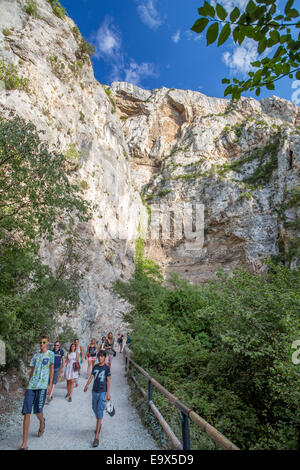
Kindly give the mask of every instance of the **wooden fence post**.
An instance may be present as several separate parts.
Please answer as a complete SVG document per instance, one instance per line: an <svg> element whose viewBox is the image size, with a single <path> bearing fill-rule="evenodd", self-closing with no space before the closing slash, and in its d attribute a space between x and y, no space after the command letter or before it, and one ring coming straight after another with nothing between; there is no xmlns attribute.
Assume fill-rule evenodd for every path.
<svg viewBox="0 0 300 470"><path fill-rule="evenodd" d="M149 411L151 410L150 403L151 401L152 403L152 384L150 380L148 380L148 397Z"/></svg>
<svg viewBox="0 0 300 470"><path fill-rule="evenodd" d="M191 450L190 437L189 423L189 419L187 415L185 413L181 412L181 418L182 432L182 436L183 450Z"/></svg>

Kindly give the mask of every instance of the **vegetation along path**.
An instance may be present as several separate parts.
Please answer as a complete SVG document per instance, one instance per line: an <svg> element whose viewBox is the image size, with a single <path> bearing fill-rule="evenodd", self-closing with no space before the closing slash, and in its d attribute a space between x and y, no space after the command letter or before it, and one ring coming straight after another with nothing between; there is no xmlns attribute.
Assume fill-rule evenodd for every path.
<svg viewBox="0 0 300 470"><path fill-rule="evenodd" d="M91 398L92 383L85 394L83 390L86 383L86 367L83 368L79 383L79 387L74 390L72 403L67 402L65 398L66 390L65 381L58 383L55 389L53 401L44 407L46 422L46 429L43 437L37 438L38 421L32 414L28 445L30 450L72 450L79 449L84 450L93 449L92 445L96 420L91 407ZM116 411L115 415L111 418L105 411L103 420L99 446L96 450L154 450L158 449L157 445L141 422L136 410L129 402L129 387L125 379L124 361L119 352L112 362L111 395ZM17 448L22 440L22 425L16 425L7 432L0 434L0 450L12 450Z"/></svg>

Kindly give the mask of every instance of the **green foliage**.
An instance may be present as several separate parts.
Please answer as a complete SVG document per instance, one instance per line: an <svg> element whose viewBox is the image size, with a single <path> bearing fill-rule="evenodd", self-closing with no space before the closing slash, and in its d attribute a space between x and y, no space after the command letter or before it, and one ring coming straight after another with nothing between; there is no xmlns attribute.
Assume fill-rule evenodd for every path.
<svg viewBox="0 0 300 470"><path fill-rule="evenodd" d="M133 330L131 347L136 361L164 386L214 426L241 449L300 449L298 428L300 424L299 400L300 396L298 367L292 363L292 342L300 337L300 273L269 263L268 272L262 275L255 275L239 269L228 279L221 270L218 275L218 280L208 282L199 286L193 285L173 274L167 284L162 280L158 267L149 260L141 260L129 282L116 281L114 290L124 299L130 302L134 309L124 317ZM177 415L176 409L157 393L154 397L154 401L172 427ZM210 449L211 445L196 428L191 428L192 449ZM174 428L180 434L179 422Z"/></svg>
<svg viewBox="0 0 300 470"><path fill-rule="evenodd" d="M48 0L48 1L50 4L54 13L58 18L63 19L64 19L67 13L65 9L60 3L59 1L55 0Z"/></svg>
<svg viewBox="0 0 300 470"><path fill-rule="evenodd" d="M217 46L221 46L232 36L235 43L242 44L245 38L249 38L257 43L257 51L260 56L268 48L277 47L272 56L266 57L250 64L258 70L248 72L249 79L243 80L233 79L233 84L226 77L221 82L228 85L224 92L224 96L231 95L233 99L239 99L243 91L254 91L259 96L261 88L265 87L269 90L275 90L274 82L284 77L300 79L300 72L299 35L296 29L300 27L299 12L293 6L294 0L288 0L283 13L278 14L276 0L250 0L243 13L236 6L229 14L218 2L215 7L206 1L198 10L200 16L191 29L198 34L202 33L207 26L206 37L207 45L214 44L218 38Z"/></svg>
<svg viewBox="0 0 300 470"><path fill-rule="evenodd" d="M239 195L239 199L241 199L245 197L249 200L253 199L252 198L251 194L247 191L245 192L244 192Z"/></svg>
<svg viewBox="0 0 300 470"><path fill-rule="evenodd" d="M80 197L80 189L75 185L69 182L68 177L71 173L64 156L55 152L50 152L40 138L41 132L37 132L33 124L28 123L19 117L11 115L10 119L0 118L0 237L6 231L10 232L15 230L22 231L22 238L24 242L35 239L37 234L46 234L51 237L53 224L60 215L71 222L76 215L81 221L88 220L89 205Z"/></svg>
<svg viewBox="0 0 300 470"><path fill-rule="evenodd" d="M37 246L33 249L20 246L16 241L7 241L2 239L0 253L1 272L0 287L0 338L5 341L7 349L7 366L11 365L21 358L26 360L32 351L32 347L36 344L40 336L46 332L52 337L58 329L64 330L59 317L63 314L68 314L79 303L79 285L80 277L74 273L70 275L64 268L63 261L56 275L52 274L50 269L42 264L36 252Z"/></svg>
<svg viewBox="0 0 300 470"><path fill-rule="evenodd" d="M73 144L70 144L64 154L65 159L72 164L74 164L77 168L79 164L81 156L80 154Z"/></svg>
<svg viewBox="0 0 300 470"><path fill-rule="evenodd" d="M144 253L144 249L145 241L142 237L138 237L136 241L135 250L135 255L134 259L136 264L139 264L143 259Z"/></svg>
<svg viewBox="0 0 300 470"><path fill-rule="evenodd" d="M12 31L10 29L6 28L5 28L1 30L3 31L2 32L4 36L8 36L12 35Z"/></svg>
<svg viewBox="0 0 300 470"><path fill-rule="evenodd" d="M23 90L29 94L30 93L29 80L18 75L18 71L16 66L3 60L0 60L0 81L3 81L6 89L11 90L18 89Z"/></svg>
<svg viewBox="0 0 300 470"><path fill-rule="evenodd" d="M292 207L298 208L300 205L300 186L296 186L292 188L291 189L286 197L286 200L283 206L283 208L284 210Z"/></svg>
<svg viewBox="0 0 300 470"><path fill-rule="evenodd" d="M81 38L78 49L76 50L75 54L77 58L78 59L86 62L89 58L90 57L94 55L96 50L95 47L83 38Z"/></svg>
<svg viewBox="0 0 300 470"><path fill-rule="evenodd" d="M79 29L76 25L72 28L72 32L76 41L78 42L76 43L80 43L82 37Z"/></svg>
<svg viewBox="0 0 300 470"><path fill-rule="evenodd" d="M52 72L60 79L62 80L62 79L66 78L66 67L64 63L56 56L50 56L48 59L50 63Z"/></svg>
<svg viewBox="0 0 300 470"><path fill-rule="evenodd" d="M82 180L80 182L80 187L84 190L90 189L89 188L89 186L87 182L88 181Z"/></svg>
<svg viewBox="0 0 300 470"><path fill-rule="evenodd" d="M148 214L148 225L150 224L151 218L151 206L147 203L143 194L140 194L140 195L142 202L146 209Z"/></svg>
<svg viewBox="0 0 300 470"><path fill-rule="evenodd" d="M67 316L79 302L79 290L81 277L74 266L79 260L76 250L79 243L71 229L75 217L82 221L90 220L89 207L82 199L78 187L69 183L68 178L70 172L63 155L49 151L33 125L12 114L7 118L0 116L0 264L1 268L0 289L0 338L5 341L7 348L7 365L11 365L21 358L26 361L41 334L47 333L53 338L59 331L62 337L71 333L70 327L66 332L60 319L61 315ZM39 256L40 241L43 237L50 239L55 227L68 235L61 240L64 251L60 264L54 272L48 266L43 265Z"/></svg>
<svg viewBox="0 0 300 470"><path fill-rule="evenodd" d="M38 5L37 5L36 1L32 0L33 1L27 1L23 9L27 14L36 18L37 18Z"/></svg>
<svg viewBox="0 0 300 470"><path fill-rule="evenodd" d="M80 109L79 114L79 119L84 125L85 121L85 116L84 114Z"/></svg>
<svg viewBox="0 0 300 470"><path fill-rule="evenodd" d="M271 136L270 143L264 147L253 152L247 154L241 158L232 162L231 164L225 164L218 168L217 173L221 175L229 171L241 172L245 164L258 159L258 165L250 176L247 176L242 179L243 182L250 185L254 188L266 183L271 179L273 172L278 166L278 154L280 146L282 142L282 135L280 130ZM243 122L242 125L236 128L235 129L239 138L243 128Z"/></svg>
<svg viewBox="0 0 300 470"><path fill-rule="evenodd" d="M169 189L163 189L159 191L157 195L159 197L163 197L171 192L171 190Z"/></svg>
<svg viewBox="0 0 300 470"><path fill-rule="evenodd" d="M69 69L71 70L73 74L76 78L80 77L80 76L82 72L83 66L83 62L79 60L78 61L72 62L68 64Z"/></svg>
<svg viewBox="0 0 300 470"><path fill-rule="evenodd" d="M116 104L111 94L111 90L108 88L104 86L103 87L105 92L108 97L109 100L112 106L112 111L113 113L116 112Z"/></svg>

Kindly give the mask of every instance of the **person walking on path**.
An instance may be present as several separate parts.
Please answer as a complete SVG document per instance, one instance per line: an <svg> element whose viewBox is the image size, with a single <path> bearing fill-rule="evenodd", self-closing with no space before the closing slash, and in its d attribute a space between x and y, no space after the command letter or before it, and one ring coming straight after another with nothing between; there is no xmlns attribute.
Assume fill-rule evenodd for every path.
<svg viewBox="0 0 300 470"><path fill-rule="evenodd" d="M33 410L39 420L40 424L38 433L38 437L42 436L45 430L45 419L43 415L43 408L45 403L47 391L51 395L53 382L54 368L54 354L52 351L48 351L47 347L49 342L48 336L42 336L40 343L40 352L34 355L30 363L31 370L30 373L28 386L26 391L22 411L23 416L24 414L23 431L23 441L19 449L20 450L27 450L28 448L27 444L30 421L30 416L33 408Z"/></svg>
<svg viewBox="0 0 300 470"><path fill-rule="evenodd" d="M93 447L98 447L99 443L99 436L101 428L104 409L105 411L106 401L111 399L110 394L110 378L111 374L110 369L105 363L106 355L106 351L100 350L97 355L98 363L94 367L85 387L84 392L88 390L89 385L94 377L94 380L92 392L92 408L95 414L96 418L96 426L95 437L93 443Z"/></svg>
<svg viewBox="0 0 300 470"><path fill-rule="evenodd" d="M97 353L97 347L95 338L92 338L90 343L87 348L86 356L88 357L88 361L87 378L89 377L90 372L91 368L93 368L95 364Z"/></svg>
<svg viewBox="0 0 300 470"><path fill-rule="evenodd" d="M107 354L107 358L106 362L109 367L111 368L112 359L114 355L115 352L113 348L114 344L114 340L112 332L109 332L105 343L104 348Z"/></svg>
<svg viewBox="0 0 300 470"><path fill-rule="evenodd" d="M123 340L124 336L125 335L121 334L118 339L119 348L119 352L122 353L123 345Z"/></svg>
<svg viewBox="0 0 300 470"><path fill-rule="evenodd" d="M54 368L53 385L52 389L51 394L48 395L48 404L53 398L53 393L55 386L57 383L61 367L64 368L65 364L64 352L62 348L60 348L60 344L57 340L54 345L53 351L54 355Z"/></svg>
<svg viewBox="0 0 300 470"><path fill-rule="evenodd" d="M99 351L104 350L105 343L106 341L106 337L104 336L103 335L100 343L99 350Z"/></svg>
<svg viewBox="0 0 300 470"><path fill-rule="evenodd" d="M72 402L72 395L74 388L74 383L76 378L78 378L78 370L75 370L74 365L79 362L79 354L78 350L76 353L76 347L74 342L70 346L69 352L67 356L65 372L65 378L67 382L67 393L65 397L66 398L67 398L69 402Z"/></svg>
<svg viewBox="0 0 300 470"><path fill-rule="evenodd" d="M79 345L79 338L75 339L75 351L79 353L79 361L81 367L84 361L84 351L81 345ZM75 380L75 387L78 387L79 384L80 370L78 372L78 376Z"/></svg>

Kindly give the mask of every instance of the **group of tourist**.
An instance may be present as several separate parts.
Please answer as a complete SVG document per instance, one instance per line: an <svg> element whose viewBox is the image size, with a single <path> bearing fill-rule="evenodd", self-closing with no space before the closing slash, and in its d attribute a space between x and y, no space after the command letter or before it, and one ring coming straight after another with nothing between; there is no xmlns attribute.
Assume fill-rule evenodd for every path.
<svg viewBox="0 0 300 470"><path fill-rule="evenodd" d="M93 337L88 345L85 354L83 348L79 343L78 337L70 346L69 351L66 357L64 351L61 347L60 342L56 340L52 351L48 350L49 340L48 336L43 336L40 341L40 352L35 354L30 363L31 370L29 377L29 382L26 390L22 412L24 416L23 431L23 442L18 450L28 450L27 444L30 421L30 417L32 410L39 420L40 424L38 433L38 437L42 436L45 430L45 419L43 415L43 410L48 394L48 404L53 400L53 392L59 378L60 372L64 369L64 376L67 386L67 393L65 397L71 403L74 387L78 387L81 367L86 359L88 360L87 375L88 380L83 391L87 391L90 383L94 379L92 394L92 407L97 419L95 437L93 443L93 447L99 446L99 435L101 428L101 424L107 400L110 400L110 381L112 360L116 353L114 349L114 339L111 331L106 338L104 335L98 345L96 340ZM122 352L125 344L124 335L119 334L117 341L120 347L119 352ZM130 339L128 335L126 344L130 344Z"/></svg>

